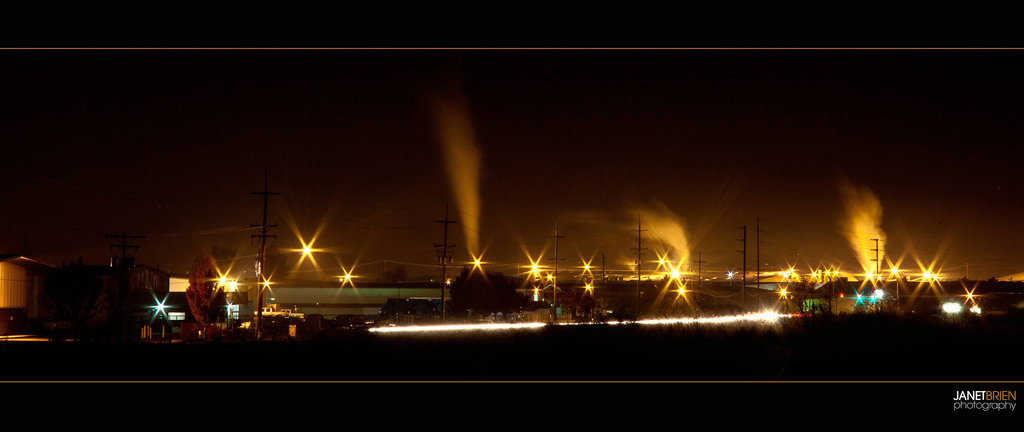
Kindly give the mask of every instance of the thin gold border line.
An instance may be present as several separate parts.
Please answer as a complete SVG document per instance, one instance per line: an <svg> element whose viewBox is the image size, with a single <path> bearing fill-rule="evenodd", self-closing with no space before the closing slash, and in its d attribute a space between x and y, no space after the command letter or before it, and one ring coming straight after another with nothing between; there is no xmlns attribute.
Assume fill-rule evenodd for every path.
<svg viewBox="0 0 1024 432"><path fill-rule="evenodd" d="M0 50L150 50L302 50L446 50L513 50L517 51L542 50L578 50L582 51L599 50L750 50L807 50L826 51L830 50L847 51L894 50L993 50L1024 50L1024 47L0 47Z"/></svg>
<svg viewBox="0 0 1024 432"><path fill-rule="evenodd" d="M314 380L291 381L287 380L275 381L189 380L136 380L116 381L88 380L75 381L55 380L53 381L0 381L0 384L25 384L29 383L50 384L90 384L103 383L126 384L152 383L161 384L188 384L192 383L231 384L310 384L314 383L333 384L437 384L442 383L465 384L577 384L591 383L600 384L1020 384L1024 381L869 381L710 381L591 381L557 380L548 381L526 380L518 381L510 380L453 381L435 380L411 381L333 380L320 381Z"/></svg>

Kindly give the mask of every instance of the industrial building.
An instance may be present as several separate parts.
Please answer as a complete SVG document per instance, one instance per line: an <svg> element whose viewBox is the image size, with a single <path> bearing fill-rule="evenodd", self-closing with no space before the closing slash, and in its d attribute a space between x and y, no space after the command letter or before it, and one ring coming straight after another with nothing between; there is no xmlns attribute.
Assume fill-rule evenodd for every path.
<svg viewBox="0 0 1024 432"><path fill-rule="evenodd" d="M0 335L20 334L28 330L30 320L35 320L47 314L43 298L43 285L46 273L55 267L51 265L19 254L0 254Z"/></svg>

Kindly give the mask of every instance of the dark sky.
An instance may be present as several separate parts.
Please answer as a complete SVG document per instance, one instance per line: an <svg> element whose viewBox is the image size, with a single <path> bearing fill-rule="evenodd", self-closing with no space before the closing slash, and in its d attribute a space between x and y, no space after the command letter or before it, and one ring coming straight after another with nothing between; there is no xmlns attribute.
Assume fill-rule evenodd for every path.
<svg viewBox="0 0 1024 432"><path fill-rule="evenodd" d="M142 233L138 261L183 273L194 258L213 246L235 247L241 256L256 253L246 225L259 222L264 169L268 171L272 191L270 218L280 248L299 247L289 221L308 239L324 223L315 247L331 250L316 257L327 275L337 274L337 263L407 262L411 273L429 272L435 256L445 201L458 205L450 189L432 112L431 95L458 87L466 98L482 160L480 232L486 261L505 266L525 262L520 242L537 255L558 221L566 264L605 251L609 267L625 268L635 244L635 207L658 207L679 216L692 248L713 270L740 267L737 225L748 225L752 267L755 217L762 217L762 261L775 265L833 263L853 270L857 259L839 228L845 212L837 184L844 178L871 189L881 202L889 253L939 262L945 274L960 276L969 262L972 278L1024 272L1020 141L1024 114L1024 53L1017 51L730 51L563 51L378 51L56 51L4 51L0 59L0 180L0 252L24 252L55 263L81 256L88 262L105 263L111 251L105 233ZM468 260L461 228L452 229L456 261ZM375 263L356 270L374 276L381 269Z"/></svg>

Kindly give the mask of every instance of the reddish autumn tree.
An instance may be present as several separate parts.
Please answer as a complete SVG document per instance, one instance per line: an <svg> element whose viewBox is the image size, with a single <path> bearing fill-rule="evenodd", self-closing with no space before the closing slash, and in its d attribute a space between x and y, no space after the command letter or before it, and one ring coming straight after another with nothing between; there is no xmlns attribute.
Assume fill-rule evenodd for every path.
<svg viewBox="0 0 1024 432"><path fill-rule="evenodd" d="M203 326L215 320L218 309L215 303L217 291L216 280L214 273L214 264L209 256L196 259L189 274L189 286L186 291L186 297L194 318Z"/></svg>

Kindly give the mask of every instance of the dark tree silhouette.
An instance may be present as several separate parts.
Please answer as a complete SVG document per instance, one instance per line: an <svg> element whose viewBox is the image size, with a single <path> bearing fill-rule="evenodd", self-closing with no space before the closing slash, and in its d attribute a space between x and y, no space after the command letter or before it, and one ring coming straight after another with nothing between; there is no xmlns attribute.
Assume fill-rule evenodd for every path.
<svg viewBox="0 0 1024 432"><path fill-rule="evenodd" d="M517 311L525 304L525 297L516 291L517 284L515 280L500 273L484 273L479 270L464 269L460 275L453 284L451 291L453 308L458 311L472 310L476 313L507 313Z"/></svg>
<svg viewBox="0 0 1024 432"><path fill-rule="evenodd" d="M70 324L73 340L80 340L88 320L96 316L99 310L99 300L104 289L103 273L83 265L80 258L78 263L63 265L47 277L44 287L45 295L49 306L55 317Z"/></svg>
<svg viewBox="0 0 1024 432"><path fill-rule="evenodd" d="M214 269L214 263L210 257L202 257L196 259L189 274L189 286L186 291L186 298L193 316L204 328L209 323L215 320L218 310L216 302L217 296L216 275Z"/></svg>

